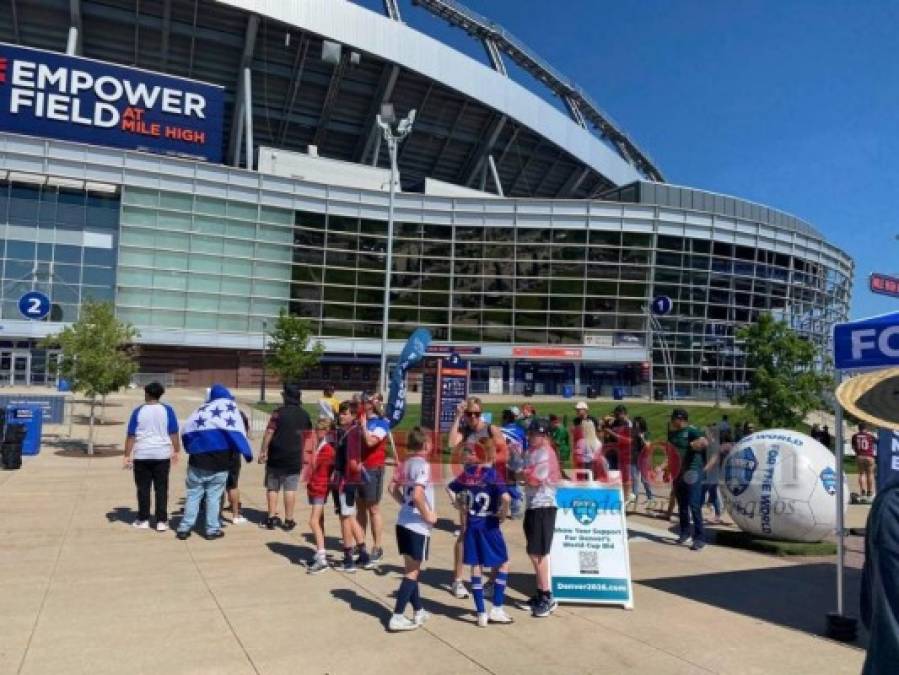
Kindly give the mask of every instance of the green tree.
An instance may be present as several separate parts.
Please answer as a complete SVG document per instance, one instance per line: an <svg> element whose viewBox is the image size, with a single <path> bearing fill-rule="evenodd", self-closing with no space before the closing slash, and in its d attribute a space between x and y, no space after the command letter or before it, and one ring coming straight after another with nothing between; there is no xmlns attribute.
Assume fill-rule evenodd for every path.
<svg viewBox="0 0 899 675"><path fill-rule="evenodd" d="M825 406L824 393L834 385L830 375L823 371L825 361L818 345L801 337L783 321L777 321L769 314L763 314L757 322L740 330L737 335L738 341L742 341L746 356L746 365L753 370L750 387L747 392L739 397L739 401L749 408L764 428L782 427L796 429L809 412Z"/></svg>
<svg viewBox="0 0 899 675"><path fill-rule="evenodd" d="M277 372L283 382L296 382L306 370L318 364L324 351L324 347L321 342L313 341L314 331L310 321L301 317L291 315L282 309L273 329L269 334L270 340L268 346L270 350L267 359L267 365Z"/></svg>
<svg viewBox="0 0 899 675"><path fill-rule="evenodd" d="M79 392L90 398L88 453L93 454L95 415L97 398L112 393L129 384L137 366L132 344L139 333L131 325L120 322L115 316L113 304L88 301L82 304L79 319L58 333L45 338L42 345L49 348L61 348L62 352L57 368L60 375L69 381L73 391Z"/></svg>

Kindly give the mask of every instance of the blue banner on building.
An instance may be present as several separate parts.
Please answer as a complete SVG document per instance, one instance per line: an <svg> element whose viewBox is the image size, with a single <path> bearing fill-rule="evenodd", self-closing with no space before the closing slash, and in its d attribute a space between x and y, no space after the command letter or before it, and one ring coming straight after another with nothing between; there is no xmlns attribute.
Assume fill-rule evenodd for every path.
<svg viewBox="0 0 899 675"><path fill-rule="evenodd" d="M406 377L408 370L423 358L431 341L431 333L426 329L419 327L409 338L393 371L390 382L387 409L387 416L391 427L396 426L403 418L406 408Z"/></svg>
<svg viewBox="0 0 899 675"><path fill-rule="evenodd" d="M899 474L899 433L886 429L879 429L876 465L876 487L878 492L885 487L888 482L894 481Z"/></svg>
<svg viewBox="0 0 899 675"><path fill-rule="evenodd" d="M221 163L222 151L223 91L221 87L195 81L68 55L0 43L0 131L195 158Z"/></svg>

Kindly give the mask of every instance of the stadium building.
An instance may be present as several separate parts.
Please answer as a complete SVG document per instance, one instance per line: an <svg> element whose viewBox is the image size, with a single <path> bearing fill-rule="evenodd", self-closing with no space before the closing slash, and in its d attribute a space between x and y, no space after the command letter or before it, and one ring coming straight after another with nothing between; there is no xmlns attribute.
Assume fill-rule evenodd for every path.
<svg viewBox="0 0 899 675"><path fill-rule="evenodd" d="M344 0L6 0L0 22L0 218L3 234L0 304L0 383L50 383L54 354L40 348L38 340L76 318L85 299L113 300L118 316L139 328L141 371L179 385L258 386L264 333L282 308L311 319L327 350L319 372L310 374L310 387L329 380L341 388L375 382L378 370L387 244L389 157L375 117L389 102L401 118L414 108L418 116L398 155L401 190L396 194L389 353L395 356L414 327L428 327L440 349L457 349L472 361L473 391L559 393L564 385L605 394L618 385L640 394L671 386L682 396L708 396L745 386L747 371L736 331L765 311L784 318L811 340L825 344L832 324L847 317L854 262L809 223L766 206L667 182L653 160L584 92L498 25L449 0L417 0L415 12L431 11L483 43L489 59L485 64L403 23L396 0L384 0L384 13ZM42 292L50 306L28 320L27 292ZM671 298L670 311L655 317L651 308L659 295Z"/></svg>

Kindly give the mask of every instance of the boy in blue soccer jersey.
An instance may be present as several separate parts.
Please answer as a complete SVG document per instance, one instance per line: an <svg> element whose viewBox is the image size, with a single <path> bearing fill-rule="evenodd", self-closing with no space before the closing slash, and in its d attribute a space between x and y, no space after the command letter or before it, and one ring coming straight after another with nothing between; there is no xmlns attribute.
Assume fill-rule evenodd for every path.
<svg viewBox="0 0 899 675"><path fill-rule="evenodd" d="M511 500L507 487L494 467L496 448L491 438L485 438L478 441L477 452L482 462L472 470L463 471L446 489L456 496L460 509L463 531L463 562L471 567L471 584L477 615L477 625L484 628L489 622L509 624L513 621L503 609L508 573L508 553L500 527L501 521L508 517ZM497 572L493 590L493 606L488 614L486 610L482 577L484 567L494 568Z"/></svg>
<svg viewBox="0 0 899 675"><path fill-rule="evenodd" d="M388 626L391 632L414 630L424 623L429 615L423 607L419 593L418 578L422 563L427 559L431 528L436 524L437 519L428 458L432 446L429 435L419 427L415 427L407 436L408 456L398 468L388 492L402 505L397 518L396 535L399 552L404 556L405 574L396 595L396 605ZM414 616L411 620L405 616L405 608L410 602L414 608Z"/></svg>

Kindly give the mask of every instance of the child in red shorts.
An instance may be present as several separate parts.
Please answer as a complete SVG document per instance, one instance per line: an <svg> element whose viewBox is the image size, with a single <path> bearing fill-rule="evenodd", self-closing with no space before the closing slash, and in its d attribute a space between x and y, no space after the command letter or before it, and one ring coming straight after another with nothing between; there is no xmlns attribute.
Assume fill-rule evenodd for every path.
<svg viewBox="0 0 899 675"><path fill-rule="evenodd" d="M311 511L309 525L315 538L316 552L313 562L307 567L308 574L317 574L329 568L326 558L324 527L324 507L330 485L330 477L334 467L335 459L335 451L330 442L330 436L333 424L330 419L320 418L316 426L317 446L312 456L307 485L307 493Z"/></svg>

